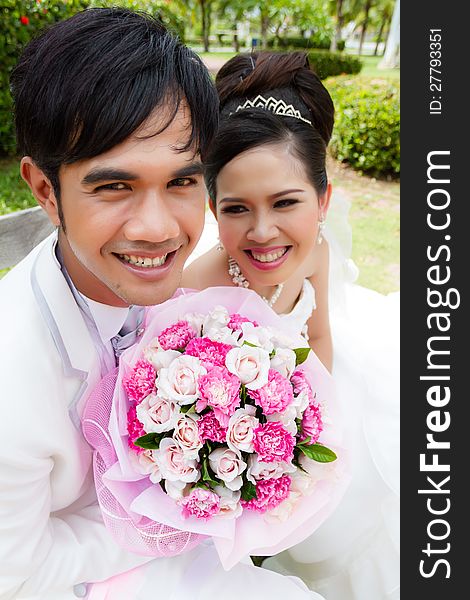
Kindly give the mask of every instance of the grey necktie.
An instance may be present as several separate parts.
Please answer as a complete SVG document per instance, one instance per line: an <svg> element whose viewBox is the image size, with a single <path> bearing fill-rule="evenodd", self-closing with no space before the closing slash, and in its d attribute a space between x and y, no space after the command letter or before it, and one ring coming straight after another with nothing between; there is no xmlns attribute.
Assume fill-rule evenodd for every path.
<svg viewBox="0 0 470 600"><path fill-rule="evenodd" d="M118 334L111 339L111 343L113 347L117 366L119 357L123 351L135 343L138 337L142 334L144 330L141 326L144 316L144 307L132 305L129 309L129 313L124 324Z"/></svg>

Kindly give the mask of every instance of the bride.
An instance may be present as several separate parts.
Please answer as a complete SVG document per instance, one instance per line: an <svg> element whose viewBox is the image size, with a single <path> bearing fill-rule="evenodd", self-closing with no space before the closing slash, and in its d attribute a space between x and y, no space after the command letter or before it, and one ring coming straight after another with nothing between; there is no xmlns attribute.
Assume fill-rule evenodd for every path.
<svg viewBox="0 0 470 600"><path fill-rule="evenodd" d="M219 244L191 262L183 274L183 287L198 289L220 285L249 287L255 291L296 330L303 334L336 381L338 398L348 425L348 442L353 462L353 479L339 507L311 537L289 550L265 560L262 566L283 574L300 576L309 587L329 600L386 600L399 598L398 531L398 313L397 296L387 297L353 284L355 267L348 257L347 205L333 194L325 168L326 151L334 123L334 107L329 93L310 68L304 52L289 53L238 55L226 63L219 72L216 82L221 104L221 125L206 164L206 182L212 211L218 223Z"/></svg>

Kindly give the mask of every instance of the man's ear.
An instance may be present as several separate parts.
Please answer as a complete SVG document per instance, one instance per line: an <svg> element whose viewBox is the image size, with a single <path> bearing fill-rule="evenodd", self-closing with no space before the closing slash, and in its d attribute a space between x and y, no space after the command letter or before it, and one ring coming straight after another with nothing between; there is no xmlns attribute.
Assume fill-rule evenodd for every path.
<svg viewBox="0 0 470 600"><path fill-rule="evenodd" d="M330 202L332 191L332 187L331 182L328 182L326 191L325 192L319 199L319 204L320 214L322 215L323 219L326 218Z"/></svg>
<svg viewBox="0 0 470 600"><path fill-rule="evenodd" d="M39 205L44 209L53 225L59 226L60 222L58 204L52 185L50 181L40 168L36 165L31 157L27 156L22 158L20 165L20 174L31 190Z"/></svg>

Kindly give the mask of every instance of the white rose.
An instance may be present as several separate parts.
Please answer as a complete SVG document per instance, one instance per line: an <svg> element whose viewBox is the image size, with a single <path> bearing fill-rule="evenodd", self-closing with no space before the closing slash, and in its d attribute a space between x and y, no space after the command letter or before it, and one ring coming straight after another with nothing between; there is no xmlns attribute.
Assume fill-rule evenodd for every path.
<svg viewBox="0 0 470 600"><path fill-rule="evenodd" d="M269 353L271 353L274 347L272 342L270 333L268 329L261 326L255 326L250 322L242 322L240 326L242 331L241 339L239 340L241 346L245 341L256 346L263 348Z"/></svg>
<svg viewBox="0 0 470 600"><path fill-rule="evenodd" d="M240 345L238 341L239 336L239 332L231 329L227 327L213 327L207 330L204 336L215 342L224 343L233 346L238 346Z"/></svg>
<svg viewBox="0 0 470 600"><path fill-rule="evenodd" d="M176 423L173 437L178 444L179 444L187 458L197 458L199 449L203 446L199 436L199 432L196 419L189 415L180 415Z"/></svg>
<svg viewBox="0 0 470 600"><path fill-rule="evenodd" d="M259 420L255 417L256 409L254 406L246 405L245 408L239 408L230 417L226 436L227 444L233 451L254 452L253 440L254 436L253 431L259 424Z"/></svg>
<svg viewBox="0 0 470 600"><path fill-rule="evenodd" d="M207 335L207 331L214 329L220 329L227 326L230 319L229 312L225 307L218 305L211 310L205 318L203 324L203 336Z"/></svg>
<svg viewBox="0 0 470 600"><path fill-rule="evenodd" d="M192 459L185 456L183 450L173 438L163 438L160 444L158 451L156 451L156 456L160 469L163 478L174 482L177 481L188 483L199 481L200 473L197 467L198 463L197 459Z"/></svg>
<svg viewBox="0 0 470 600"><path fill-rule="evenodd" d="M171 481L167 479L164 483L165 490L166 494L176 501L181 500L186 494L190 487L190 485L184 482L180 481Z"/></svg>
<svg viewBox="0 0 470 600"><path fill-rule="evenodd" d="M268 382L268 376L270 365L269 353L262 348L254 347L246 345L239 348L233 348L227 353L225 363L228 370L239 378L241 382L249 389L257 390Z"/></svg>
<svg viewBox="0 0 470 600"><path fill-rule="evenodd" d="M183 320L187 321L192 329L197 333L197 336L200 336L202 329L203 324L205 317L203 314L197 313L190 313L185 315Z"/></svg>
<svg viewBox="0 0 470 600"><path fill-rule="evenodd" d="M299 492L291 490L288 497L275 507L267 512L264 517L267 522L285 522L290 516L296 505L302 496Z"/></svg>
<svg viewBox="0 0 470 600"><path fill-rule="evenodd" d="M271 368L277 371L286 378L290 379L295 369L296 365L296 356L294 351L288 348L277 348L275 355L271 359Z"/></svg>
<svg viewBox="0 0 470 600"><path fill-rule="evenodd" d="M283 331L275 328L271 326L266 328L268 331L272 342L275 348L293 348L297 347L298 343L298 337L294 338Z"/></svg>
<svg viewBox="0 0 470 600"><path fill-rule="evenodd" d="M301 391L296 397L295 395L293 401L289 407L293 407L296 411L296 418L302 418L303 413L307 407L309 403L309 394L305 391Z"/></svg>
<svg viewBox="0 0 470 600"><path fill-rule="evenodd" d="M136 408L136 413L138 418L142 424L144 429L148 433L153 432L160 433L168 431L174 428L179 414L179 407L176 402L152 393L145 398Z"/></svg>
<svg viewBox="0 0 470 600"><path fill-rule="evenodd" d="M177 402L181 405L192 404L198 397L198 380L201 375L205 375L207 371L198 358L187 355L181 355L172 361L168 368L162 368L157 376L156 387L161 395Z"/></svg>
<svg viewBox="0 0 470 600"><path fill-rule="evenodd" d="M134 469L139 473L150 476L151 483L159 483L162 478L159 465L156 458L155 451L153 450L144 450L143 452L137 453L131 450L129 455L130 457L130 461Z"/></svg>
<svg viewBox="0 0 470 600"><path fill-rule="evenodd" d="M217 477L222 480L229 489L233 491L239 490L243 483L240 475L246 468L247 464L243 461L239 452L231 449L223 448L219 448L209 453L209 462L212 470Z"/></svg>
<svg viewBox="0 0 470 600"><path fill-rule="evenodd" d="M281 413L273 413L267 416L267 421L277 421L282 423L286 430L290 433L295 436L297 433L297 425L295 421L297 417L297 412L295 406L290 405Z"/></svg>
<svg viewBox="0 0 470 600"><path fill-rule="evenodd" d="M241 514L243 510L240 503L241 491L233 491L221 485L213 487L213 491L220 497L220 509L217 515L219 517L234 518L238 518Z"/></svg>
<svg viewBox="0 0 470 600"><path fill-rule="evenodd" d="M276 479L285 474L294 472L298 469L292 463L288 463L284 461L280 462L274 462L266 463L258 460L258 455L251 455L248 459L247 479L253 483L257 480L261 480Z"/></svg>
<svg viewBox="0 0 470 600"><path fill-rule="evenodd" d="M157 372L163 367L168 368L173 360L181 356L181 353L175 350L164 350L159 347L152 345L153 339L151 344L145 348L144 355L147 361L152 364L152 365ZM154 339L158 342L157 338Z"/></svg>

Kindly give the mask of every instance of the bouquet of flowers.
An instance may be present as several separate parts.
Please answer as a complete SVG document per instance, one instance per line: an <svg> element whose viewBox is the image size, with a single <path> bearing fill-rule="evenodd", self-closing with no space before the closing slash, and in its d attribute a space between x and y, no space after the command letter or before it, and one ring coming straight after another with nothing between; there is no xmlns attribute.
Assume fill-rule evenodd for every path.
<svg viewBox="0 0 470 600"><path fill-rule="evenodd" d="M104 521L121 544L143 554L178 553L211 535L225 569L230 567L248 554L273 554L307 537L329 514L341 496L348 479L337 419L333 419L334 399L330 376L301 337L282 330L282 320L252 291L228 288L216 288L180 296L148 311L145 333L139 344L122 354L119 371L103 382L88 401L83 418L84 434L95 450L95 478Z"/></svg>

